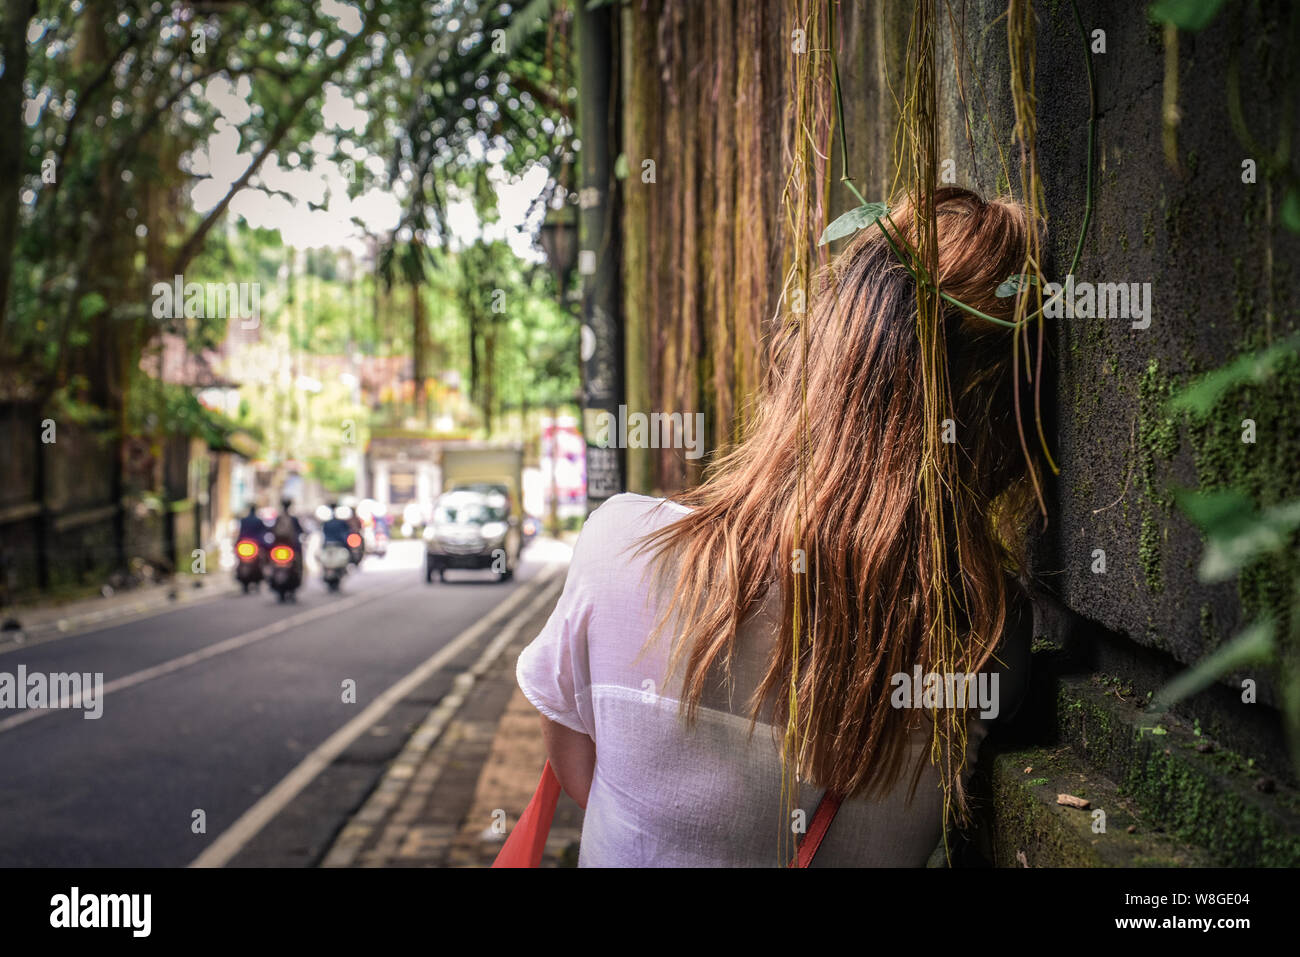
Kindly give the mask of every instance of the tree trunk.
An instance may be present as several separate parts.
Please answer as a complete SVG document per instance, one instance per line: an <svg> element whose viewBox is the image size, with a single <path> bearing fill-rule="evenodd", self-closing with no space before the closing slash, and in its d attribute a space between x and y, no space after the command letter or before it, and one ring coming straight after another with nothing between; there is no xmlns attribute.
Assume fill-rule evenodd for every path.
<svg viewBox="0 0 1300 957"><path fill-rule="evenodd" d="M3 8L3 20L0 24L0 50L5 67L0 80L0 343L4 342L14 246L16 241L20 183L24 158L23 104L25 97L23 87L28 59L27 30L29 22L36 12L36 0L7 0Z"/></svg>
<svg viewBox="0 0 1300 957"><path fill-rule="evenodd" d="M410 286L412 301L412 352L413 397L414 415L427 426L429 418L425 385L425 343L426 335L424 311L419 281L413 279Z"/></svg>
<svg viewBox="0 0 1300 957"><path fill-rule="evenodd" d="M484 346L484 358L482 406L486 434L490 439L492 432L496 398L495 391L495 359L498 324L495 315L489 315L487 319L488 325Z"/></svg>

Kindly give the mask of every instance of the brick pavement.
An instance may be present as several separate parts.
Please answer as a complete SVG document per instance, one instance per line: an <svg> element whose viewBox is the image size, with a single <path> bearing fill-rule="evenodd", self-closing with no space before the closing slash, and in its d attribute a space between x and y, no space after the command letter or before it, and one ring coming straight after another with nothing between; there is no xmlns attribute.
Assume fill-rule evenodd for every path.
<svg viewBox="0 0 1300 957"><path fill-rule="evenodd" d="M474 668L458 677L451 693L433 709L357 813L342 829L320 866L328 867L459 867L491 865L508 829L517 822L536 786L546 757L537 714L516 686L514 671L518 655L540 630L553 608L563 576L558 577L539 598L503 627ZM574 865L583 811L566 795L561 796L543 867Z"/></svg>

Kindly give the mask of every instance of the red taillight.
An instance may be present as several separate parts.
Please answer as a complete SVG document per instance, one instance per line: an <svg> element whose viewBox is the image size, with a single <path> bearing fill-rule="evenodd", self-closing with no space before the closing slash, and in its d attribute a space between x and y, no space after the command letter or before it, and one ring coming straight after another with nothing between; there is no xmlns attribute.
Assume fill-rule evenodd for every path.
<svg viewBox="0 0 1300 957"><path fill-rule="evenodd" d="M350 533L347 539L348 546L352 548L359 548L362 542L361 536L356 533Z"/></svg>
<svg viewBox="0 0 1300 957"><path fill-rule="evenodd" d="M278 545L272 548L270 554L273 561L280 565L288 564L292 561L294 553L292 548L282 545Z"/></svg>
<svg viewBox="0 0 1300 957"><path fill-rule="evenodd" d="M236 547L236 551L239 557L245 560L253 558L257 555L258 547L256 543L250 540L239 541Z"/></svg>

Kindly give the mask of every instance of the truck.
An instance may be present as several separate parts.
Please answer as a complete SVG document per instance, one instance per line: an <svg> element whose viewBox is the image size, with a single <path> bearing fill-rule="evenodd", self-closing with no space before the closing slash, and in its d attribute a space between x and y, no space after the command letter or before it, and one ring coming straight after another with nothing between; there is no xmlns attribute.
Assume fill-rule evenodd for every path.
<svg viewBox="0 0 1300 957"><path fill-rule="evenodd" d="M468 445L444 446L441 452L442 491L434 505L432 521L425 528L426 561L424 570L426 583L444 581L447 569L492 569L500 582L511 578L518 563L523 543L522 477L523 451L521 445Z"/></svg>
<svg viewBox="0 0 1300 957"><path fill-rule="evenodd" d="M511 513L516 518L522 518L522 490L523 448L516 444L504 445L468 444L462 445L444 445L441 451L442 493L460 490L497 491L509 498Z"/></svg>

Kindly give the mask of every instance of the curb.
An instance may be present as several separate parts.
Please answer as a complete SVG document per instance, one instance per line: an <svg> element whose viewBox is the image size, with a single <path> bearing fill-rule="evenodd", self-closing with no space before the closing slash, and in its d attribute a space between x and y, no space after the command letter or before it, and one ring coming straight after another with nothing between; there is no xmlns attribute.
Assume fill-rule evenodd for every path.
<svg viewBox="0 0 1300 957"><path fill-rule="evenodd" d="M455 678L451 691L436 705L409 739L357 813L345 825L319 865L325 868L356 866L358 857L368 841L398 806L410 783L420 773L431 782L441 775L457 739L457 730L451 723L474 687L540 608L556 599L563 586L564 577L552 574L526 604L511 613L510 619L486 647L472 666Z"/></svg>

